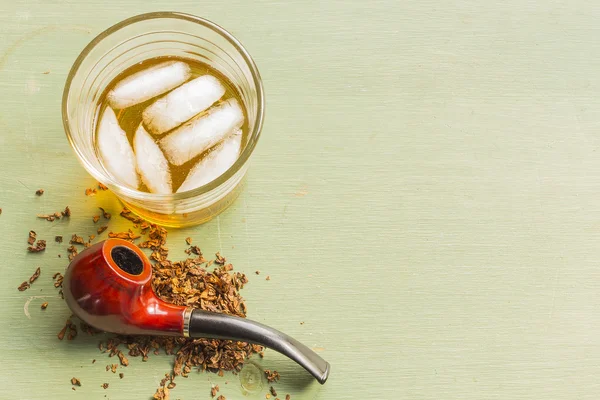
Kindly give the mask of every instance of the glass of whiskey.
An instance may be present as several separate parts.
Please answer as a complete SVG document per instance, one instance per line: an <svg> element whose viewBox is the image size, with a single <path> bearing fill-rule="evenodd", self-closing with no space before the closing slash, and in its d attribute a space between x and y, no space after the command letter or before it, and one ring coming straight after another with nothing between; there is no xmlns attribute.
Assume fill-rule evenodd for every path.
<svg viewBox="0 0 600 400"><path fill-rule="evenodd" d="M115 25L98 35L80 54L69 73L63 94L62 115L67 138L84 168L96 179L108 187L132 211L148 221L171 227L182 227L204 223L228 207L240 193L250 158L260 136L264 115L264 92L259 72L251 57L238 40L221 27L200 17L176 12L156 12L134 16Z"/></svg>

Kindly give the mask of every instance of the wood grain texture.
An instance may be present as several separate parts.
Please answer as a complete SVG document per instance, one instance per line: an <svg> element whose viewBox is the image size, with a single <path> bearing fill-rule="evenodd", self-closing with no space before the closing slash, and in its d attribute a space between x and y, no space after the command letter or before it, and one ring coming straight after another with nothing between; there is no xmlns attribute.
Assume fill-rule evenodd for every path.
<svg viewBox="0 0 600 400"><path fill-rule="evenodd" d="M80 50L100 31L126 17L146 11L172 9L207 17L232 31L250 51L262 72L267 95L267 119L244 192L231 209L205 226L170 233L171 254L183 256L184 238L191 235L207 254L220 250L243 272L263 271L244 290L251 318L270 324L317 348L333 367L329 382L321 389L285 359L269 352L262 364L282 370L281 394L289 390L293 399L597 399L600 395L600 313L600 135L600 52L599 31L600 3L589 1L509 1L494 5L473 1L366 2L182 1L123 0L88 3L53 0L0 3L0 188L0 253L3 257L0 309L5 321L0 326L1 377L11 393L0 392L0 398L45 399L120 399L147 398L168 367L168 357L152 357L148 364L133 360L121 381L103 368L110 360L97 353L95 337L61 343L54 337L70 314L52 287L50 275L65 268L65 246L51 242L54 234L90 234L98 204L117 214L119 204L109 192L86 198L83 189L93 184L69 148L61 126L60 97L67 72ZM173 398L209 398L210 382L219 382L227 399L243 399L236 376L195 375L178 381ZM24 252L29 228L50 241L46 254L31 255ZM71 220L51 223L34 219L34 213L59 210L69 203L74 211ZM15 288L41 265L42 277L25 293ZM68 381L75 375L84 385L73 393ZM31 299L28 319L22 308L30 296L49 296ZM43 197L33 195L39 186L47 190ZM45 300L51 304L44 313L38 307Z"/></svg>

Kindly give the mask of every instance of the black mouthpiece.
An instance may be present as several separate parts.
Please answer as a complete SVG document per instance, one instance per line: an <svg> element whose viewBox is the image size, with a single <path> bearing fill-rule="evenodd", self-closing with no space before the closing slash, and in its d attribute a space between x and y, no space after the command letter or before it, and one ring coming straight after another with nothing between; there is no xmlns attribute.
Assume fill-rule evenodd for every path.
<svg viewBox="0 0 600 400"><path fill-rule="evenodd" d="M191 337L196 337L225 339L243 341L261 345L274 350L290 358L303 367L316 378L319 383L324 384L328 377L331 365L313 351L303 344L285 334L267 326L243 318L200 310L193 310L191 315L189 331Z"/></svg>

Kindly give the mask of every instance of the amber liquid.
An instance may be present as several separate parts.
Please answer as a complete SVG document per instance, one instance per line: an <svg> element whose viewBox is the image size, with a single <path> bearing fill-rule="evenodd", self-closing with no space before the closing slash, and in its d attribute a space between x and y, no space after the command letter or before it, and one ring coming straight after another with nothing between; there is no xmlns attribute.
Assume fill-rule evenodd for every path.
<svg viewBox="0 0 600 400"><path fill-rule="evenodd" d="M226 90L224 95L212 107L216 106L229 99L235 98L241 106L245 116L244 123L241 128L242 132L242 150L247 142L248 129L247 114L241 96L229 79L221 73L208 65L192 59L173 57L158 57L142 61L127 69L117 76L109 85L101 97L98 115L102 115L105 108L109 106L106 100L107 93L119 82L128 76L148 68L156 64L167 61L183 61L190 66L192 73L190 80L203 75L211 75L219 80ZM160 96L124 109L114 110L121 128L125 131L131 146L133 147L133 139L135 132L142 121L142 114L145 109L159 98L167 94L168 92ZM175 192L184 181L192 167L206 156L211 151L208 150L189 161L179 166L169 164L171 175L173 192ZM150 192L142 181L138 189L144 192ZM167 132L161 135L153 136L157 141L170 133ZM101 160L97 146L95 145L96 153Z"/></svg>

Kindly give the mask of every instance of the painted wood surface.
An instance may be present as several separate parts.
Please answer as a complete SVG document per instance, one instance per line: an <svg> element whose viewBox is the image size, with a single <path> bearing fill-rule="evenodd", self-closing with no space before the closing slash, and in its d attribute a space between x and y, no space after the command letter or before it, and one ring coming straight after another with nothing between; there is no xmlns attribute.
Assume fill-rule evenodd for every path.
<svg viewBox="0 0 600 400"><path fill-rule="evenodd" d="M600 134L600 3L591 1L508 1L496 4L466 1L173 1L122 0L101 2L0 1L0 244L3 278L0 284L0 375L3 382L0 399L149 399L171 360L162 354L145 363L133 358L122 379L103 368L114 361L99 353L95 336L60 342L55 337L70 313L52 286L51 275L66 268L66 243L54 243L54 235L92 234L98 205L113 213L111 230L129 226L118 217L119 203L109 192L86 198L83 191L95 183L78 163L64 136L60 112L61 94L68 70L81 49L100 31L131 15L154 10L175 10L203 16L227 28L243 42L258 63L267 92L267 120L243 193L231 209L204 226L169 233L171 254L184 257L184 237L191 236L207 255L220 250L240 270L252 275L245 292L250 317L281 329L316 349L333 365L330 380L321 388L301 370L270 351L261 366L278 369L283 377L276 390L297 399L597 399L600 395ZM189 379L178 379L172 399L210 399L210 383L218 383L227 399L264 398L266 387L260 395L243 397L238 377L193 373ZM45 254L26 254L28 230L49 241ZM69 221L45 222L34 215L61 210L68 204L74 212ZM16 289L39 265L43 273L27 292ZM83 386L73 393L69 380L78 376ZM39 198L33 193L40 187L47 191Z"/></svg>

